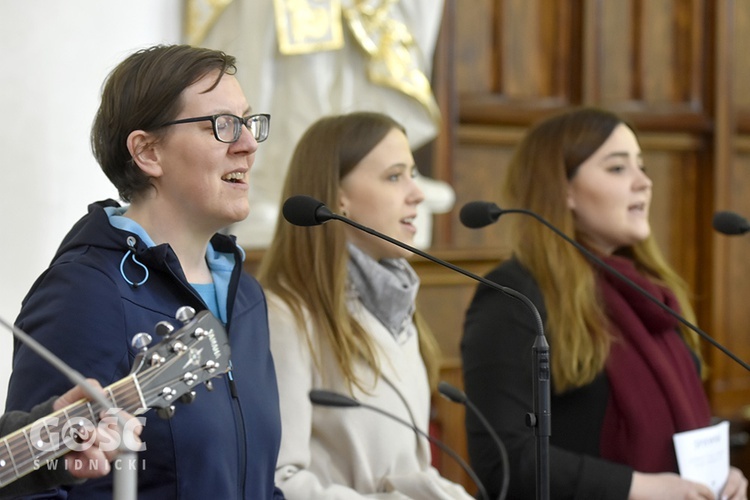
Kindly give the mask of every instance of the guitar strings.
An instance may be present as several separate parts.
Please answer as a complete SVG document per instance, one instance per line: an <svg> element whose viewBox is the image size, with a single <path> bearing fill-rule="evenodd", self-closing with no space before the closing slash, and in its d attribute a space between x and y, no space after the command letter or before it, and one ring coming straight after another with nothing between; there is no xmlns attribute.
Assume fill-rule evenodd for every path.
<svg viewBox="0 0 750 500"><path fill-rule="evenodd" d="M153 386L153 381L159 378L160 372L164 371L183 357L184 352L172 357L160 365L146 368L141 374L132 374L103 389L109 395L114 407L121 407L129 411L135 411L141 409L142 403L163 392L163 386ZM0 459L9 451L8 459L24 450L29 457L13 461L7 460L0 468L0 485L5 485L8 477L14 480L32 471L33 468L21 474L16 473L17 469L23 470L36 461L47 463L57 457L64 455L67 451L62 445L53 450L36 450L40 453L34 454L32 450L33 444L24 432L24 428L0 439L5 445L0 448ZM59 425L51 425L46 421L51 418L65 416L68 421L77 418L94 415L97 423L101 420L99 416L103 408L97 403L88 401L84 404L75 403L55 412L41 420L45 423L46 436L65 426ZM184 373L181 378L175 378L171 380L171 384L178 382L184 383ZM63 444L70 443L72 436L64 436L61 440ZM199 373L205 371L204 366L198 366L192 373ZM217 373L210 378L224 372L217 367ZM127 402L131 403L129 407L122 404ZM196 386L202 381L198 381L192 386ZM152 387L144 391L142 387ZM36 422L27 427L35 426ZM126 386L133 385L132 389Z"/></svg>

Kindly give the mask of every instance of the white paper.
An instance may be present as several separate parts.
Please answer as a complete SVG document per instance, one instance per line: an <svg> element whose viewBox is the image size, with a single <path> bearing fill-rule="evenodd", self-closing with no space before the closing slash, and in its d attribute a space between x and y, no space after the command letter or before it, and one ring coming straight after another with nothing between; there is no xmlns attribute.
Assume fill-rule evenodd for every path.
<svg viewBox="0 0 750 500"><path fill-rule="evenodd" d="M686 479L705 484L711 488L715 497L719 499L729 474L729 421L724 421L716 425L675 434L673 438L680 475Z"/></svg>

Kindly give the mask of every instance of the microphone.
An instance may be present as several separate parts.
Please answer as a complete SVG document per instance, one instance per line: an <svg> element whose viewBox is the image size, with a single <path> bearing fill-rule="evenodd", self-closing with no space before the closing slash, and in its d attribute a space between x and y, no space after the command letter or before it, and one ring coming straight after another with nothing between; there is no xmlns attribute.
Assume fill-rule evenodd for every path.
<svg viewBox="0 0 750 500"><path fill-rule="evenodd" d="M314 198L304 195L298 195L288 198L283 205L282 210L283 217L292 224L298 226L316 226L335 218L334 214L328 209L325 204Z"/></svg>
<svg viewBox="0 0 750 500"><path fill-rule="evenodd" d="M309 393L309 399L315 405L339 408L354 408L359 407L368 409L381 414L411 429L419 435L426 438L430 442L434 444L456 461L470 477L477 487L481 495L484 500L490 500L485 488L471 467L453 450L444 443L418 428L417 426L393 414L374 406L360 402L352 398L342 394L325 390L311 390Z"/></svg>
<svg viewBox="0 0 750 500"><path fill-rule="evenodd" d="M727 211L716 212L713 218L713 228L720 233L727 235L741 235L750 231L750 223L743 217L733 212Z"/></svg>
<svg viewBox="0 0 750 500"><path fill-rule="evenodd" d="M541 216L532 211L524 209L501 209L495 203L489 202L476 201L467 203L460 211L460 220L466 226L472 228L480 228L495 222L501 215L509 213L519 213L531 216L540 222L566 241L574 246L589 259L608 272L614 275L648 299L653 302L684 325L696 333L746 370L750 371L749 365L701 329L693 324L601 259L585 247L565 234ZM737 232L730 234L742 234L750 229L748 223L738 215L725 212L723 213L732 215L721 215L719 223L723 229L734 228ZM714 221L715 228L717 216Z"/></svg>
<svg viewBox="0 0 750 500"><path fill-rule="evenodd" d="M108 400L98 391L78 372L64 362L32 337L19 328L0 317L0 324L12 332L16 339L23 343L38 355L53 366L70 381L75 385L79 386L90 399L106 409L113 409L112 403ZM123 467L115 471L113 479L113 498L117 500L137 499L137 468ZM121 443L120 455L125 464L137 459L135 452L128 449L123 439ZM126 429L127 422L118 411L115 415L121 429ZM125 469L133 469L128 471Z"/></svg>
<svg viewBox="0 0 750 500"><path fill-rule="evenodd" d="M506 497L509 484L509 460L506 449L504 445L494 429L481 412L468 398L464 392L442 380L438 385L438 390L442 396L451 401L457 403L462 404L470 409L489 433L498 448L501 459L503 474L503 478L498 499L502 500Z"/></svg>
<svg viewBox="0 0 750 500"><path fill-rule="evenodd" d="M533 347L533 412L527 415L528 426L534 429L536 444L536 468L537 500L549 500L549 437L551 433L551 390L549 358L549 345L544 335L544 329L540 314L534 304L526 296L511 288L503 286L461 268L340 215L334 213L319 200L305 195L297 195L289 198L283 203L282 214L287 221L297 226L310 226L319 225L330 220L338 220L369 234L398 246L437 264L457 272L523 303L533 315L536 325L537 334Z"/></svg>
<svg viewBox="0 0 750 500"><path fill-rule="evenodd" d="M461 223L468 228L476 229L484 227L495 222L503 212L497 205L491 202L479 201L473 201L464 205L460 211L459 216Z"/></svg>

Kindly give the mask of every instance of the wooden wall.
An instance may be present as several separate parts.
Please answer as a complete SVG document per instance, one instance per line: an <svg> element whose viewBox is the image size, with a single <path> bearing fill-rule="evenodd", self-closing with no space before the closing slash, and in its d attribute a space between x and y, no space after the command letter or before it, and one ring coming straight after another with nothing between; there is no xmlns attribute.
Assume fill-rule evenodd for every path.
<svg viewBox="0 0 750 500"><path fill-rule="evenodd" d="M446 121L433 149L432 176L452 183L458 197L455 211L437 217L432 253L480 274L493 266L503 253L503 221L482 230L466 230L458 220L458 209L469 200L489 200L503 206L498 184L511 153L528 126L543 116L578 105L595 105L619 112L637 126L649 175L655 180L651 225L668 258L694 290L699 323L705 331L744 360L750 360L750 309L744 299L750 297L750 240L740 237L730 238L714 232L710 223L715 210L731 210L750 217L750 91L750 2L734 0L448 0L433 81ZM459 343L464 312L475 286L471 281L427 263L414 260L425 285L419 301L446 354L444 378L460 386ZM706 342L705 352L711 371L706 385L715 414L740 420L750 400L750 373ZM436 400L437 415L446 443L465 454L462 410ZM443 460L444 474L471 485L460 469Z"/></svg>

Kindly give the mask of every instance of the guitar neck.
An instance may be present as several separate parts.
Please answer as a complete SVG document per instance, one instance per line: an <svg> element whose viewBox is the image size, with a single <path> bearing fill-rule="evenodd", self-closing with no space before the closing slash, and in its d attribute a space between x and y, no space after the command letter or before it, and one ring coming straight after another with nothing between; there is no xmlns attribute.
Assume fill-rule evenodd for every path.
<svg viewBox="0 0 750 500"><path fill-rule="evenodd" d="M96 403L83 399L34 422L0 439L0 488L29 473L48 464L71 450L68 444L74 447L76 442L80 441L85 443L91 430L90 424L97 425L101 420L100 413L105 409ZM103 389L111 403L111 407L121 409L133 414L148 406L141 391L140 385L135 375L130 375ZM54 464L54 467L64 467L64 464Z"/></svg>

